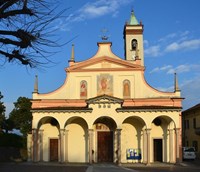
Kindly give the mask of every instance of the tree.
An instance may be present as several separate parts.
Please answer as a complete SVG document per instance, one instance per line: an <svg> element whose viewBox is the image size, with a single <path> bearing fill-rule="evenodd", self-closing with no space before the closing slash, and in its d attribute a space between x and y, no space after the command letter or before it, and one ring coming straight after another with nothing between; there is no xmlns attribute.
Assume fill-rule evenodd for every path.
<svg viewBox="0 0 200 172"><path fill-rule="evenodd" d="M32 104L29 98L24 97L20 97L16 100L18 101L14 103L14 109L10 112L9 119L10 120L13 122L14 126L15 129L19 129L25 138L30 131L31 131L32 127L32 121L31 104Z"/></svg>
<svg viewBox="0 0 200 172"><path fill-rule="evenodd" d="M5 111L6 109L2 101L1 100L3 97L3 96L0 91L0 133L1 131L2 133L3 125L6 119L5 116Z"/></svg>
<svg viewBox="0 0 200 172"><path fill-rule="evenodd" d="M48 56L52 53L45 50L46 47L55 47L59 46L56 42L56 40L51 40L53 39L52 34L54 30L53 27L50 26L53 21L59 17L60 17L64 10L56 14L54 14L56 7L56 1L44 0L0 0L0 54L0 58L3 63L8 62L15 62L19 63L23 65L28 65L33 68L38 67L38 65L45 64L49 62ZM4 58L5 62L2 61Z"/></svg>

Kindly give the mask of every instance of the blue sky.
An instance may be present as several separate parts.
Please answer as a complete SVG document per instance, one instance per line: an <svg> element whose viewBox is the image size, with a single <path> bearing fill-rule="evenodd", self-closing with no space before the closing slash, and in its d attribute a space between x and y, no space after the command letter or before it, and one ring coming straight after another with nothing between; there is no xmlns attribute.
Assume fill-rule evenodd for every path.
<svg viewBox="0 0 200 172"><path fill-rule="evenodd" d="M131 10L133 9L138 20L144 24L144 38L145 58L144 62L146 67L145 76L148 83L152 86L163 91L173 91L174 81L174 72L178 73L179 86L185 99L183 102L183 109L186 109L200 102L200 96L199 92L200 86L200 13L199 9L200 5L200 0L169 0L165 1L157 0L92 0L85 1L81 0L60 0L60 8L69 8L65 13L66 17L58 20L54 22L53 26L57 29L56 34L61 42L66 42L74 38L74 40L58 49L58 53L51 57L55 64L51 64L47 67L42 69L31 69L15 64L6 64L0 67L0 75L1 79L0 86L0 90L4 96L3 102L7 107L7 113L13 108L13 104L19 96L23 96L31 98L34 85L34 78L37 73L39 80L39 93L45 93L55 90L63 84L66 76L64 68L68 66L68 61L71 54L71 44L75 43L75 61L82 61L91 57L97 52L97 42L101 42L102 29L106 28L108 31L109 39L112 43L112 49L115 54L124 59L123 30L125 22L129 20Z"/></svg>

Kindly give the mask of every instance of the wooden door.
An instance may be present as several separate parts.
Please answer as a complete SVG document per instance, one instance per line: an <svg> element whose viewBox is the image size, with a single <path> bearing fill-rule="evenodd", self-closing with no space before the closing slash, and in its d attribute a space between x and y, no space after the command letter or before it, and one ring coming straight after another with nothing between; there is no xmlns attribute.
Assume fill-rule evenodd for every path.
<svg viewBox="0 0 200 172"><path fill-rule="evenodd" d="M163 156L162 151L163 151L162 148L162 139L154 139L154 162L158 161L161 162L162 162L162 154Z"/></svg>
<svg viewBox="0 0 200 172"><path fill-rule="evenodd" d="M113 133L112 131L110 132L111 131L107 132L107 131L105 132L98 132L98 162L113 162Z"/></svg>
<svg viewBox="0 0 200 172"><path fill-rule="evenodd" d="M58 161L58 139L50 139L50 161Z"/></svg>

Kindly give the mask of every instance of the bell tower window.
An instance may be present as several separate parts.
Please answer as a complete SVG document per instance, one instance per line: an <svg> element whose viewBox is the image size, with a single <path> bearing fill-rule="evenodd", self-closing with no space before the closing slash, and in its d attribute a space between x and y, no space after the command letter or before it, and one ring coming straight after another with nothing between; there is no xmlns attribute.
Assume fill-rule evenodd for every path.
<svg viewBox="0 0 200 172"><path fill-rule="evenodd" d="M131 47L132 45L131 50L136 51L138 42L137 41L136 39L133 39L131 43Z"/></svg>

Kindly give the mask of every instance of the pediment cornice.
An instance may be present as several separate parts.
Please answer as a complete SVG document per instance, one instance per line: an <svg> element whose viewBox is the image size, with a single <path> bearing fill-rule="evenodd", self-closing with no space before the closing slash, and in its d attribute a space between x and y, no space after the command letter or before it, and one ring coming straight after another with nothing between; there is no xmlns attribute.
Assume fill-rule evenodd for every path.
<svg viewBox="0 0 200 172"><path fill-rule="evenodd" d="M87 100L86 101L87 104L121 104L123 103L123 99L118 98L107 95L101 95L93 98L91 98Z"/></svg>
<svg viewBox="0 0 200 172"><path fill-rule="evenodd" d="M73 65L67 68L66 67L66 71L71 72L81 71L89 71L93 69L94 68L90 68L90 66L100 63L104 63L106 62L112 64L118 65L121 66L121 69L126 70L137 70L144 71L144 67L140 65L134 64L128 61L120 59L119 57L119 59L106 56L101 56L103 57L97 57L89 59L85 61L76 63ZM95 70L106 70L106 68L98 68L100 69L95 68ZM115 70L115 68L109 68L109 70ZM116 70L120 70L120 68L116 68Z"/></svg>

